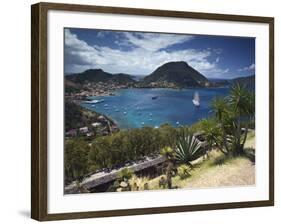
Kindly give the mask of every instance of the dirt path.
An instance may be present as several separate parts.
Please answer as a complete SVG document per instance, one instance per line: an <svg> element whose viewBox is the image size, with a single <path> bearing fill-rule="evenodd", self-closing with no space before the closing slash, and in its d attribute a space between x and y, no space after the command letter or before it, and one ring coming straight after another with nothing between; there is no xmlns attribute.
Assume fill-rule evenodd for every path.
<svg viewBox="0 0 281 224"><path fill-rule="evenodd" d="M192 188L209 187L230 186L251 185L255 185L255 165L251 163L248 159L244 158L236 158L231 161L226 163L226 164L214 166L203 170L195 171L193 174L193 178L188 178L184 181L180 181L177 183L179 187L184 188Z"/></svg>

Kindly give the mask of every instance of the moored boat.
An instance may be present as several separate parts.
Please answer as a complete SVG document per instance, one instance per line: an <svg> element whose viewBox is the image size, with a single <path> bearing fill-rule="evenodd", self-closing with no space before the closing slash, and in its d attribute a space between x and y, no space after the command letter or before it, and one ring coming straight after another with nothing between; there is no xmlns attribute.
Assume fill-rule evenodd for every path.
<svg viewBox="0 0 281 224"><path fill-rule="evenodd" d="M200 105L200 99L199 94L197 91L194 93L194 97L192 101L195 107L199 107Z"/></svg>

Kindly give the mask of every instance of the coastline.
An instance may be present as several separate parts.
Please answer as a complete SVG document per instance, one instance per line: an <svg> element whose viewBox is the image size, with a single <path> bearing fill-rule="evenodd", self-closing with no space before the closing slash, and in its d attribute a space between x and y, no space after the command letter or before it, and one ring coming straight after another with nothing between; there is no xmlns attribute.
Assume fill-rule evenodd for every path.
<svg viewBox="0 0 281 224"><path fill-rule="evenodd" d="M65 97L72 99L83 100L87 99L87 97L103 96L112 96L116 95L116 91L118 90L127 89L169 89L182 90L187 89L202 88L206 89L219 88L223 88L228 86L230 85L222 85L215 83L209 83L209 85L189 86L180 86L173 83L154 83L145 85L142 83L138 83L138 82L133 84L129 83L130 84L116 84L103 82L99 82L94 84L92 82L91 86L87 85L81 88L80 88L78 92L73 92L67 93L66 92Z"/></svg>

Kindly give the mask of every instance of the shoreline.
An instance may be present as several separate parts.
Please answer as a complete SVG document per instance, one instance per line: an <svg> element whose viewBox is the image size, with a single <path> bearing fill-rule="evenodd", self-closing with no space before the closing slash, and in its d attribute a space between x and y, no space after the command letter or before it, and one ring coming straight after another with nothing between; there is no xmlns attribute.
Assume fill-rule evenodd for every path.
<svg viewBox="0 0 281 224"><path fill-rule="evenodd" d="M175 88L171 87L134 87L122 88L118 88L114 90L110 91L106 93L100 93L96 94L91 93L91 95L88 91L88 93L83 92L83 94L78 94L75 96L65 96L66 98L70 98L70 99L83 101L88 99L90 97L99 97L110 96L114 96L118 95L115 93L119 90L139 89L160 89L175 90L180 91L184 90L197 89L218 89L229 88L229 86L212 86L208 87L186 87L182 88L178 87Z"/></svg>

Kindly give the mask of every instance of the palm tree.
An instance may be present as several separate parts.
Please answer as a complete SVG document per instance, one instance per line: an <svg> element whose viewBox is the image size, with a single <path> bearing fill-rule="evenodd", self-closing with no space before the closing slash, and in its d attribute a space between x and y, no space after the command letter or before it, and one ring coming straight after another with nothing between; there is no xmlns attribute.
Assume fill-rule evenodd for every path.
<svg viewBox="0 0 281 224"><path fill-rule="evenodd" d="M254 105L251 104L254 103L254 94L249 91L244 87L239 84L235 84L237 85L232 86L230 93L230 94L227 98L228 102L232 107L237 114L238 116L242 116L246 114L246 115L251 114L254 112Z"/></svg>
<svg viewBox="0 0 281 224"><path fill-rule="evenodd" d="M212 106L214 112L220 128L222 132L221 145L221 151L226 154L230 153L237 154L241 154L243 151L244 145L247 138L248 130L248 126L250 121L255 113L255 101L254 94L238 84L232 86L230 93L230 95L224 98L218 98L213 101ZM245 126L245 130L243 134L242 128L242 124L246 125Z"/></svg>
<svg viewBox="0 0 281 224"><path fill-rule="evenodd" d="M221 135L220 131L221 132L219 127L215 119L211 119L212 118L208 119L202 119L200 122L201 129L203 130L205 139L206 139L207 145L207 147L206 154L208 158L208 153L213 147L213 146L217 145L219 148L218 140L220 135Z"/></svg>
<svg viewBox="0 0 281 224"><path fill-rule="evenodd" d="M248 131L249 121L251 120L255 113L255 98L253 93L249 91L244 87L239 85L238 83L231 88L230 94L227 98L228 103L233 111L234 113L234 118L236 122L236 128L234 128L234 136L236 137L235 146L235 151L239 154L243 152L245 142L246 142ZM242 132L242 123L246 124L245 125L245 129L243 134Z"/></svg>
<svg viewBox="0 0 281 224"><path fill-rule="evenodd" d="M227 154L230 152L230 148L228 140L227 142L228 137L227 130L229 129L230 117L231 111L229 111L228 105L226 99L221 97L220 97L213 99L211 106L213 112L214 112L216 120L218 121L217 126L220 131L221 135L215 135L214 138L216 138L216 144L221 151L225 154Z"/></svg>
<svg viewBox="0 0 281 224"><path fill-rule="evenodd" d="M218 97L216 98L212 101L211 107L214 113L216 118L219 120L217 121L222 121L223 117L227 111L227 105L225 99L226 98Z"/></svg>

